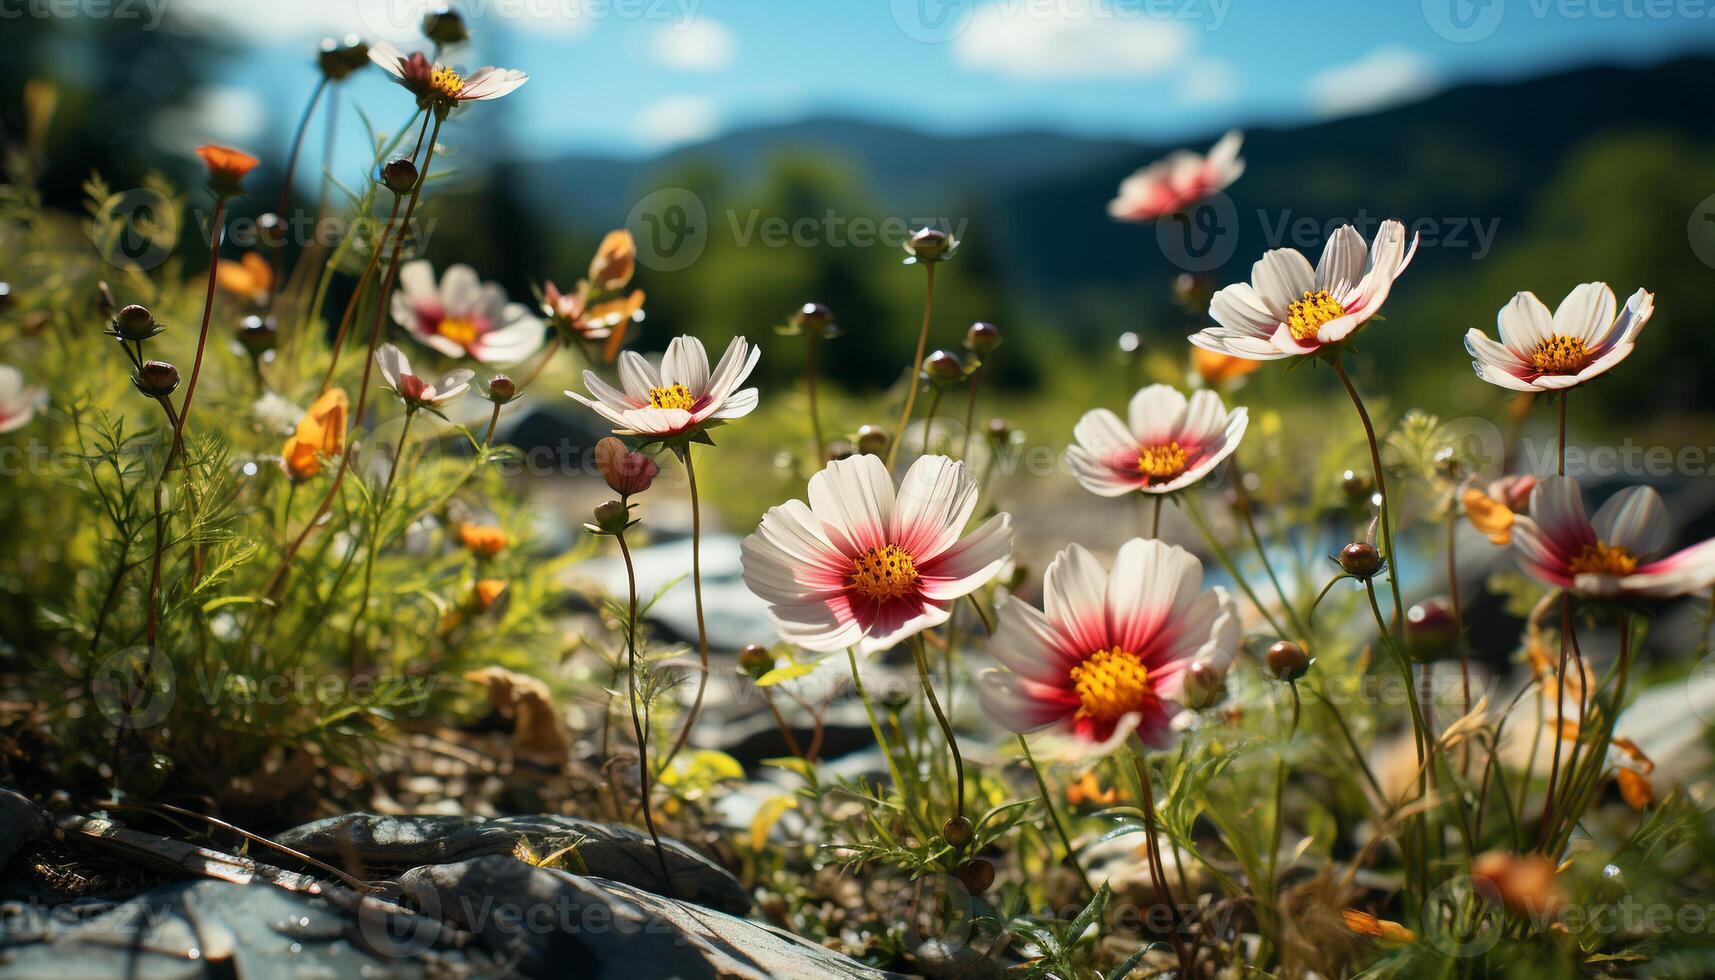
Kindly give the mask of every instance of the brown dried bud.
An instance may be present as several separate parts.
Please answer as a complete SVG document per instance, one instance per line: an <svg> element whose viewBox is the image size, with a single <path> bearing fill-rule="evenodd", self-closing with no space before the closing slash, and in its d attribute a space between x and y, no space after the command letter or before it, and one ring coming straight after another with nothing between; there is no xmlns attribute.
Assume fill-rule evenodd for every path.
<svg viewBox="0 0 1715 980"><path fill-rule="evenodd" d="M396 194L405 194L410 192L418 182L418 171L414 163L408 158L401 157L390 160L381 168L381 182Z"/></svg>
<svg viewBox="0 0 1715 980"><path fill-rule="evenodd" d="M878 426L866 424L858 429L856 435L856 447L858 452L866 454L877 455L883 454L886 450L890 441L890 434Z"/></svg>
<svg viewBox="0 0 1715 980"><path fill-rule="evenodd" d="M1186 670L1182 690L1182 696L1185 706L1193 710L1202 710L1216 705L1226 697L1226 670L1210 661L1199 660L1192 663Z"/></svg>
<svg viewBox="0 0 1715 980"><path fill-rule="evenodd" d="M984 355L998 347L1002 340L999 328L990 322L980 321L974 323L968 328L965 342L967 347L974 351L979 355Z"/></svg>
<svg viewBox="0 0 1715 980"><path fill-rule="evenodd" d="M180 378L177 368L168 362L151 360L146 362L133 373L132 382L139 392L150 398L162 398L172 394L179 384Z"/></svg>
<svg viewBox="0 0 1715 980"><path fill-rule="evenodd" d="M957 849L962 849L974 838L974 827L969 819L961 815L948 819L942 826L942 837L951 846Z"/></svg>
<svg viewBox="0 0 1715 980"><path fill-rule="evenodd" d="M1311 661L1302 647L1290 640L1278 640L1268 648L1266 662L1269 670L1278 679L1284 681L1296 681L1308 671Z"/></svg>
<svg viewBox="0 0 1715 980"><path fill-rule="evenodd" d="M1372 543L1358 541L1350 543L1342 548L1338 557L1338 563L1345 572L1361 580L1368 580L1382 569L1384 562L1378 550Z"/></svg>
<svg viewBox="0 0 1715 980"><path fill-rule="evenodd" d="M236 331L236 336L241 345L255 358L277 347L278 332L273 319L254 315L243 317Z"/></svg>
<svg viewBox="0 0 1715 980"><path fill-rule="evenodd" d="M986 859L978 858L964 863L954 870L954 874L969 892L974 895L985 893L994 884L995 872L993 864Z"/></svg>
<svg viewBox="0 0 1715 980"><path fill-rule="evenodd" d="M961 381L964 375L964 367L957 355L945 350L936 350L927 356L922 366L922 373L932 383L943 385Z"/></svg>
<svg viewBox="0 0 1715 980"><path fill-rule="evenodd" d="M443 7L425 15L422 25L422 31L426 38L443 48L460 44L469 39L469 32L462 16L457 10L450 7Z"/></svg>
<svg viewBox="0 0 1715 980"><path fill-rule="evenodd" d="M740 670L754 679L758 679L775 668L776 658L766 647L755 643L744 646L738 653L738 663Z"/></svg>
<svg viewBox="0 0 1715 980"><path fill-rule="evenodd" d="M165 330L149 310L141 305L133 304L123 307L113 318L109 333L122 340L136 342L147 340Z"/></svg>
<svg viewBox="0 0 1715 980"><path fill-rule="evenodd" d="M957 240L952 236L937 229L923 228L913 233L905 244L905 249L911 256L905 261L928 263L941 261L951 257L958 245Z"/></svg>
<svg viewBox="0 0 1715 980"><path fill-rule="evenodd" d="M594 529L600 533L615 535L622 533L630 524L630 515L628 506L620 500L610 500L597 506L594 511Z"/></svg>

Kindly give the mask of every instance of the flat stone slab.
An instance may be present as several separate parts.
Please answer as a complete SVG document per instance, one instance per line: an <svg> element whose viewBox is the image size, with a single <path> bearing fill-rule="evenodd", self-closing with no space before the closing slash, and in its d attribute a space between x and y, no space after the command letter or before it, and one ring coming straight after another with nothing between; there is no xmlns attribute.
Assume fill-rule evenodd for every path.
<svg viewBox="0 0 1715 980"><path fill-rule="evenodd" d="M669 977L685 980L804 978L884 980L895 976L773 928L718 911L671 899L619 882L531 866L509 857L489 856L457 863L421 867L407 872L399 880L409 901L426 912L433 912L475 935L490 952L510 963L525 977L574 977L600 980Z"/></svg>
<svg viewBox="0 0 1715 980"><path fill-rule="evenodd" d="M662 838L672 889L663 879L654 844L646 833L633 828L559 815L518 816L495 818L456 816L388 816L360 813L322 819L278 835L276 841L340 867L354 859L367 868L404 869L426 864L440 864L489 855L512 855L521 841L542 855L576 844L564 863L582 872L742 916L753 906L750 894L731 873L679 841Z"/></svg>

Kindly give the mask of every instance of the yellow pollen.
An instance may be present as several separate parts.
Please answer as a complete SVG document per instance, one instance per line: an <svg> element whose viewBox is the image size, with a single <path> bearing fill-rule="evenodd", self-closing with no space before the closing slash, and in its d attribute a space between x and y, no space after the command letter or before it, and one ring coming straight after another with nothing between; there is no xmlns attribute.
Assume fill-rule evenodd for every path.
<svg viewBox="0 0 1715 980"><path fill-rule="evenodd" d="M436 332L461 346L468 347L476 340L480 333L477 323L471 319L462 317L452 317L441 320L436 327Z"/></svg>
<svg viewBox="0 0 1715 980"><path fill-rule="evenodd" d="M1302 342L1314 338L1323 325L1347 313L1346 309L1325 290L1313 292L1305 291L1300 299L1289 304L1286 323L1292 336Z"/></svg>
<svg viewBox="0 0 1715 980"><path fill-rule="evenodd" d="M444 66L436 66L431 73L429 81L430 87L437 93L447 99L457 99L464 87L465 81L459 74Z"/></svg>
<svg viewBox="0 0 1715 980"><path fill-rule="evenodd" d="M1557 335L1538 342L1531 355L1537 371L1554 374L1575 373L1584 366L1588 359L1588 353L1585 342L1581 339L1562 335Z"/></svg>
<svg viewBox="0 0 1715 980"><path fill-rule="evenodd" d="M911 556L895 545L888 544L880 547L867 549L863 554L852 559L852 570L846 585L869 599L878 601L899 598L911 592L919 578Z"/></svg>
<svg viewBox="0 0 1715 980"><path fill-rule="evenodd" d="M1126 714L1142 710L1156 697L1147 668L1137 653L1116 647L1096 652L1071 669L1070 674L1074 689L1081 703L1076 716L1105 724L1116 722Z"/></svg>
<svg viewBox="0 0 1715 980"><path fill-rule="evenodd" d="M677 383L666 387L655 387L650 389L650 406L655 408L691 410L695 402L693 395L685 385Z"/></svg>
<svg viewBox="0 0 1715 980"><path fill-rule="evenodd" d="M1140 473L1151 481L1164 481L1180 475L1185 469L1187 461L1186 453L1175 440L1164 445L1144 447L1140 450L1138 464Z"/></svg>
<svg viewBox="0 0 1715 980"><path fill-rule="evenodd" d="M1568 564L1568 572L1573 575L1586 574L1621 576L1632 574L1636 569L1639 560L1622 546L1605 544L1599 541L1585 546Z"/></svg>

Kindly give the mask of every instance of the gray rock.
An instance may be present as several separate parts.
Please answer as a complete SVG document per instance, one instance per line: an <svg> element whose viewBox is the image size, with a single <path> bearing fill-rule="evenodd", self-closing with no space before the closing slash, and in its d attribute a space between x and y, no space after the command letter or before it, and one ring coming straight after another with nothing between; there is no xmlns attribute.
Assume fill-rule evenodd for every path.
<svg viewBox="0 0 1715 980"><path fill-rule="evenodd" d="M626 884L531 866L508 857L490 856L455 864L422 867L406 873L400 882L421 908L430 908L470 932L528 977L578 977L593 980L669 977L691 980L698 978L860 978L878 980L893 976L773 928L698 906L670 900Z"/></svg>
<svg viewBox="0 0 1715 980"><path fill-rule="evenodd" d="M48 832L52 827L52 821L48 814L28 799L12 790L0 788L0 869L4 868L16 851L24 844Z"/></svg>
<svg viewBox="0 0 1715 980"><path fill-rule="evenodd" d="M543 855L576 844L566 863L582 872L741 915L753 905L749 893L733 875L681 842L663 838L672 889L662 879L659 860L648 834L632 828L555 815L501 817L435 816L396 817L359 813L329 818L287 831L276 838L279 843L338 865L355 860L367 868L402 869L429 863L443 863L488 855L511 855L521 840Z"/></svg>
<svg viewBox="0 0 1715 980"><path fill-rule="evenodd" d="M286 980L297 977L359 977L406 980L428 976L496 975L495 964L486 957L443 945L449 929L389 903L365 901L356 915L322 898L260 884L204 881L167 885L148 891L99 915L47 913L44 928L30 931L30 941L0 947L0 975L10 978L126 977L168 980L237 976L252 980Z"/></svg>

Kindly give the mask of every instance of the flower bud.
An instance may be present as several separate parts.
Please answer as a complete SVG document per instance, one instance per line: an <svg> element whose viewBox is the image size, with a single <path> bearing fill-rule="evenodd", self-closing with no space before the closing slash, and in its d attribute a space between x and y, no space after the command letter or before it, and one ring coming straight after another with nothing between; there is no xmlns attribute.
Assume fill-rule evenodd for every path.
<svg viewBox="0 0 1715 980"><path fill-rule="evenodd" d="M1294 642L1282 639L1275 642L1268 649L1266 656L1267 668L1280 681L1295 681L1304 675L1309 669L1311 662L1303 648Z"/></svg>
<svg viewBox="0 0 1715 980"><path fill-rule="evenodd" d="M843 440L836 440L828 444L826 448L826 460L830 462L850 458L858 453L857 448L850 442Z"/></svg>
<svg viewBox="0 0 1715 980"><path fill-rule="evenodd" d="M381 174L382 183L396 194L409 193L418 182L418 171L414 163L409 158L399 157L391 160L382 167Z"/></svg>
<svg viewBox="0 0 1715 980"><path fill-rule="evenodd" d="M322 41L318 55L319 68L328 79L337 81L355 72L369 62L369 46L355 35L347 35L342 41L327 37Z"/></svg>
<svg viewBox="0 0 1715 980"><path fill-rule="evenodd" d="M597 465L609 487L624 498L647 490L659 472L659 465L646 455L628 450L621 440L612 436L601 439L595 448L595 454Z"/></svg>
<svg viewBox="0 0 1715 980"><path fill-rule="evenodd" d="M0 282L0 313L8 312L15 304L15 299L11 285L6 282ZM106 284L102 283L99 288L104 288ZM112 315L109 311L108 315Z"/></svg>
<svg viewBox="0 0 1715 980"><path fill-rule="evenodd" d="M1356 541L1348 544L1341 549L1337 561L1341 568L1348 574L1361 580L1368 580L1381 570L1384 563L1381 555L1374 545L1367 542Z"/></svg>
<svg viewBox="0 0 1715 980"><path fill-rule="evenodd" d="M109 333L122 340L136 342L147 340L165 330L148 309L140 305L133 304L120 309L113 319Z"/></svg>
<svg viewBox="0 0 1715 980"><path fill-rule="evenodd" d="M838 332L832 312L826 305L811 302L803 304L793 315L790 320L791 326L798 330L820 337L831 336Z"/></svg>
<svg viewBox="0 0 1715 980"><path fill-rule="evenodd" d="M967 347L979 355L984 355L998 347L1002 339L1000 329L993 324L982 320L974 323L968 328L965 343Z"/></svg>
<svg viewBox="0 0 1715 980"><path fill-rule="evenodd" d="M516 385L510 377L504 374L496 374L487 381L483 386L484 397L498 405L508 404L518 396Z"/></svg>
<svg viewBox="0 0 1715 980"><path fill-rule="evenodd" d="M1216 705L1227 696L1226 673L1222 667L1210 661L1198 660L1189 665L1184 676L1182 695L1184 705L1192 710L1202 710Z"/></svg>
<svg viewBox="0 0 1715 980"><path fill-rule="evenodd" d="M914 232L905 244L906 251L910 254L907 263L917 262L928 263L941 261L951 257L958 244L957 240L950 235L937 229L925 227Z"/></svg>
<svg viewBox="0 0 1715 980"><path fill-rule="evenodd" d="M971 841L974 835L974 829L970 820L962 815L947 819L944 823L942 829L942 837L948 844L957 849L961 849Z"/></svg>
<svg viewBox="0 0 1715 980"><path fill-rule="evenodd" d="M133 385L144 395L153 398L163 398L173 393L180 381L179 373L175 366L167 362L152 360L146 362L132 374Z"/></svg>
<svg viewBox="0 0 1715 980"><path fill-rule="evenodd" d="M285 243L287 230L285 221L278 214L271 212L264 212L256 218L257 240L263 245L274 248L281 248Z"/></svg>
<svg viewBox="0 0 1715 980"><path fill-rule="evenodd" d="M1440 598L1429 598L1410 607L1406 615L1406 634L1408 645L1415 656L1426 659L1446 651L1458 640L1457 624L1448 603Z"/></svg>
<svg viewBox="0 0 1715 980"><path fill-rule="evenodd" d="M629 507L620 500L610 500L597 506L594 511L595 529L601 533L615 535L622 533L630 523Z"/></svg>
<svg viewBox="0 0 1715 980"><path fill-rule="evenodd" d="M1173 296L1176 303L1183 309L1200 313L1205 310L1212 294L1211 283L1207 278L1188 273L1180 273L1173 281Z"/></svg>
<svg viewBox="0 0 1715 980"><path fill-rule="evenodd" d="M738 656L738 664L741 671L754 679L759 679L773 669L776 664L776 658L767 648L759 644L751 643L740 649Z"/></svg>
<svg viewBox="0 0 1715 980"><path fill-rule="evenodd" d="M469 33L462 16L458 11L450 7L443 7L425 15L422 25L422 31L426 38L443 48L459 44L469 39Z"/></svg>
<svg viewBox="0 0 1715 980"><path fill-rule="evenodd" d="M995 870L993 864L985 859L977 858L960 865L953 873L970 893L975 895L984 893L992 886L995 878Z"/></svg>
<svg viewBox="0 0 1715 980"><path fill-rule="evenodd" d="M987 434L989 439L998 444L1004 444L1011 437L1012 429L1009 423L1001 417L992 417L987 424Z"/></svg>
<svg viewBox="0 0 1715 980"><path fill-rule="evenodd" d="M930 382L940 385L955 383L963 378L964 374L963 364L955 354L944 350L936 350L927 356L922 366L922 373Z"/></svg>
<svg viewBox="0 0 1715 980"><path fill-rule="evenodd" d="M242 319L236 331L237 339L253 357L259 357L268 351L276 349L278 333L273 317L266 318L256 315L250 315Z"/></svg>
<svg viewBox="0 0 1715 980"><path fill-rule="evenodd" d="M890 434L877 425L865 424L858 429L856 435L856 448L858 452L873 455L882 455L886 450L890 441Z"/></svg>

